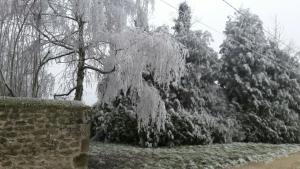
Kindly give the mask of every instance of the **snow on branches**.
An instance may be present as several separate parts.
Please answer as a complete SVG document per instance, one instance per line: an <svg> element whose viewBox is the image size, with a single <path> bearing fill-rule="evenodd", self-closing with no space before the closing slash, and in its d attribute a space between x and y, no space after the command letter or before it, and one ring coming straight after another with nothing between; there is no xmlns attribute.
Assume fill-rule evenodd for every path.
<svg viewBox="0 0 300 169"><path fill-rule="evenodd" d="M176 84L185 71L185 60L187 53L183 46L174 39L169 34L157 31L150 33L138 30L129 30L116 34L112 38L117 54L113 57L108 58L107 62L109 66L116 65L116 71L108 75L105 79L103 83L99 85L99 96L100 102L111 102L122 90L125 94L129 90L133 90L137 92L138 97L137 108L137 115L141 122L140 127L153 126L157 127L158 130L163 129L164 124L163 124L166 113L166 109L158 90L154 86L167 87L171 83ZM151 83L143 77L150 76Z"/></svg>

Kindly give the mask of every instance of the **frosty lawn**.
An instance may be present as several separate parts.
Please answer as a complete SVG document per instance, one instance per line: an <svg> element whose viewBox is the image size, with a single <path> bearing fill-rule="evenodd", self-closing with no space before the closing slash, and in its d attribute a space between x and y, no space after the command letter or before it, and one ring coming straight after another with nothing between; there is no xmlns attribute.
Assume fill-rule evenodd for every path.
<svg viewBox="0 0 300 169"><path fill-rule="evenodd" d="M292 144L282 145L259 144L247 143L220 144L201 146L183 146L172 148L159 148L155 149L147 148L142 148L125 145L96 143L91 143L90 152L90 158L89 169L96 169L100 168L111 169L159 169L202 169L220 169L245 164L249 162L264 161L272 160L277 157L285 156L288 154L300 151L300 145L290 145Z"/></svg>

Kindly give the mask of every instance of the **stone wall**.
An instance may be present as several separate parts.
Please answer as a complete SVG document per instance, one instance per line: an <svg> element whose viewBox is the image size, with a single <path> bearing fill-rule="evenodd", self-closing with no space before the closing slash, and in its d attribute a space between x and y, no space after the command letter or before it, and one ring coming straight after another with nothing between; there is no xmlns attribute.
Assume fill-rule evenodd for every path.
<svg viewBox="0 0 300 169"><path fill-rule="evenodd" d="M33 99L15 98L0 97L0 169L87 169L87 162L89 142L89 125L86 118L90 108L79 102L59 101L50 101Z"/></svg>

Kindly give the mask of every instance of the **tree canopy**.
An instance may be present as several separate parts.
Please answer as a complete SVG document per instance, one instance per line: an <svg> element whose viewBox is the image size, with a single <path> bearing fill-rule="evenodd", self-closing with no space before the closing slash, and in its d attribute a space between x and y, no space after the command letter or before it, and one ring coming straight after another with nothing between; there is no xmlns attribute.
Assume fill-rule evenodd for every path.
<svg viewBox="0 0 300 169"><path fill-rule="evenodd" d="M100 94L100 98L102 102L106 102L114 100L119 95L121 91L126 93L130 90L136 92L138 98L137 105L137 114L142 123L143 127L150 125L151 120L153 125L160 128L164 126L163 119L166 113L166 109L158 90L154 86L168 87L168 84L172 83L176 85L185 71L184 65L186 54L185 50L181 44L179 43L167 33L158 31L148 33L143 31L129 31L116 34L115 43L117 49L121 49L114 58L109 58L110 65L116 65L116 71L108 75L100 86L99 90Z"/></svg>
<svg viewBox="0 0 300 169"><path fill-rule="evenodd" d="M276 143L281 142L294 142L299 141L298 127L299 113L299 101L298 97L299 89L299 62L293 57L279 48L278 42L269 41L265 38L262 22L257 15L252 14L247 10L242 10L241 13L237 13L234 18L230 18L226 25L225 33L226 38L221 47L221 51L223 63L222 70L222 75L220 79L220 84L224 87L231 102L237 105L241 113L240 117L244 126L247 141L255 141L272 142Z"/></svg>

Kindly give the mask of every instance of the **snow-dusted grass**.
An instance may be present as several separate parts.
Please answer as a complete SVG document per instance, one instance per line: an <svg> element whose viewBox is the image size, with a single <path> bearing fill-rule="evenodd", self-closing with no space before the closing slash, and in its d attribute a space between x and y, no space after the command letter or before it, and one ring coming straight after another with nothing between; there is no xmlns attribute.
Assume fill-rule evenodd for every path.
<svg viewBox="0 0 300 169"><path fill-rule="evenodd" d="M183 146L172 148L158 148L154 149L148 148L143 148L125 145L98 143L91 143L90 150L90 158L89 169L97 169L101 168L106 169L220 169L245 164L249 162L268 161L278 157L285 156L291 153L300 151L300 145L289 145L291 144L281 145L260 144L248 143L218 144L201 146Z"/></svg>

